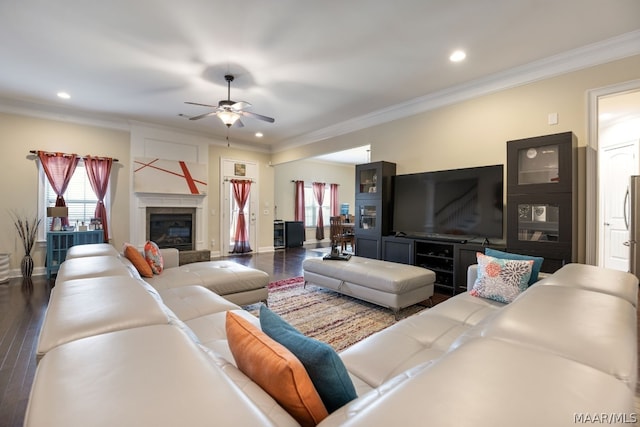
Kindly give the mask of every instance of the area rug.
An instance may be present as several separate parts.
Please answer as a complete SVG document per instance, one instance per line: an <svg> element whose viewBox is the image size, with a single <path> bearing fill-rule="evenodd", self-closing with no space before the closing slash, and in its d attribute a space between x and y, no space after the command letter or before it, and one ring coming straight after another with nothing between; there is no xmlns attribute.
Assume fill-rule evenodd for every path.
<svg viewBox="0 0 640 427"><path fill-rule="evenodd" d="M304 286L304 280L302 276L270 283L269 286L268 307L304 334L329 344L337 351L343 350L370 335L396 323L395 316L391 310L334 292L330 290L313 285ZM400 320L428 308L421 305L413 305L400 311L399 316ZM259 305L255 304L244 308L257 316L259 311Z"/></svg>

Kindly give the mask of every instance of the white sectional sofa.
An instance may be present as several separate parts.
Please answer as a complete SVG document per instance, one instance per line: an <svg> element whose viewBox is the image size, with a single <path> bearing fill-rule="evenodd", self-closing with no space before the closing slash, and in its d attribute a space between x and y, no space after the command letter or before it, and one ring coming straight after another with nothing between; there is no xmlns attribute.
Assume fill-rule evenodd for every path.
<svg viewBox="0 0 640 427"><path fill-rule="evenodd" d="M359 396L321 421L319 426L567 426L605 416L618 423L634 421L634 395L637 376L637 279L631 274L572 263L534 285L508 305L463 293L399 322L343 351L340 355ZM26 414L25 426L273 426L299 425L273 398L237 369L225 335L226 312L230 310L259 327L259 320L233 303L197 285L157 290L138 277L108 276L109 255L87 257L84 264L104 273L94 278L57 278L38 344L40 358Z"/></svg>

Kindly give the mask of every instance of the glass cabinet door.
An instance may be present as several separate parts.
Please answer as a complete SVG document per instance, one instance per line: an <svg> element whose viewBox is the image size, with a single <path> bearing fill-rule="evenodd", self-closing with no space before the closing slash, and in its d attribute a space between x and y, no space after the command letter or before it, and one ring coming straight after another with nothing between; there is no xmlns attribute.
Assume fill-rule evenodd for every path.
<svg viewBox="0 0 640 427"><path fill-rule="evenodd" d="M559 183L559 148L557 144L543 146L524 148L518 150L518 185L543 184L555 184Z"/></svg>
<svg viewBox="0 0 640 427"><path fill-rule="evenodd" d="M379 233L379 217L378 213L380 212L381 204L379 201L372 200L370 200L357 202L357 215L356 222L357 232L362 232L374 234Z"/></svg>
<svg viewBox="0 0 640 427"><path fill-rule="evenodd" d="M572 133L564 133L507 142L507 188L508 194L525 194L572 193L575 178L573 165L575 161L577 141Z"/></svg>
<svg viewBox="0 0 640 427"><path fill-rule="evenodd" d="M375 196L377 192L378 172L378 168L360 168L358 172L357 180L358 184L357 192L361 195L371 195Z"/></svg>
<svg viewBox="0 0 640 427"><path fill-rule="evenodd" d="M518 213L517 231L518 231L517 237L518 241L539 242L557 242L560 240L559 217L560 207L556 204L531 204L523 203L517 205Z"/></svg>
<svg viewBox="0 0 640 427"><path fill-rule="evenodd" d="M511 196L511 200L507 207L507 246L511 248L536 249L544 248L558 250L566 247L571 248L573 239L572 206L572 200L564 194L551 193L544 195L521 195Z"/></svg>

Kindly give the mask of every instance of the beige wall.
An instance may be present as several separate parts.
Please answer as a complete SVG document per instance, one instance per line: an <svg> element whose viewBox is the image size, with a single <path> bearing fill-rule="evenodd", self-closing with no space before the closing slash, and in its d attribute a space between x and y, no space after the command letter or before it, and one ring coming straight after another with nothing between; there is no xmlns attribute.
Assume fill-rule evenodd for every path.
<svg viewBox="0 0 640 427"><path fill-rule="evenodd" d="M9 114L0 114L0 136L2 140L3 154L0 158L0 193L3 201L0 216L0 252L11 252L11 269L17 269L24 252L9 213L14 210L19 213L28 214L36 214L38 206L38 171L34 156L29 154L30 150L58 151L83 155L93 155L113 157L120 160L114 165L112 176L112 201L113 207L112 234L114 242L123 242L129 234L129 198L128 194L129 182L129 133L125 131L101 128ZM38 242L34 248L33 255L36 267L43 267L46 249L43 242Z"/></svg>

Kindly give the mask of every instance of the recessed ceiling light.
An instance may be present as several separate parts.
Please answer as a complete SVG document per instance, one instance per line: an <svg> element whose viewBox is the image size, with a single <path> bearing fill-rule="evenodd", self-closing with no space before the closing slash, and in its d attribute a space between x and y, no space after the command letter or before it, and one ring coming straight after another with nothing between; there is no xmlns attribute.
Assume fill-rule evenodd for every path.
<svg viewBox="0 0 640 427"><path fill-rule="evenodd" d="M70 95L66 92L65 92L62 91L57 93L57 96L62 99L70 99Z"/></svg>
<svg viewBox="0 0 640 427"><path fill-rule="evenodd" d="M466 54L464 51L460 50L456 50L449 56L450 61L455 62L459 62L465 59L466 58Z"/></svg>
<svg viewBox="0 0 640 427"><path fill-rule="evenodd" d="M261 132L256 132L255 135L255 137L260 138L264 137L263 136L263 133Z"/></svg>

